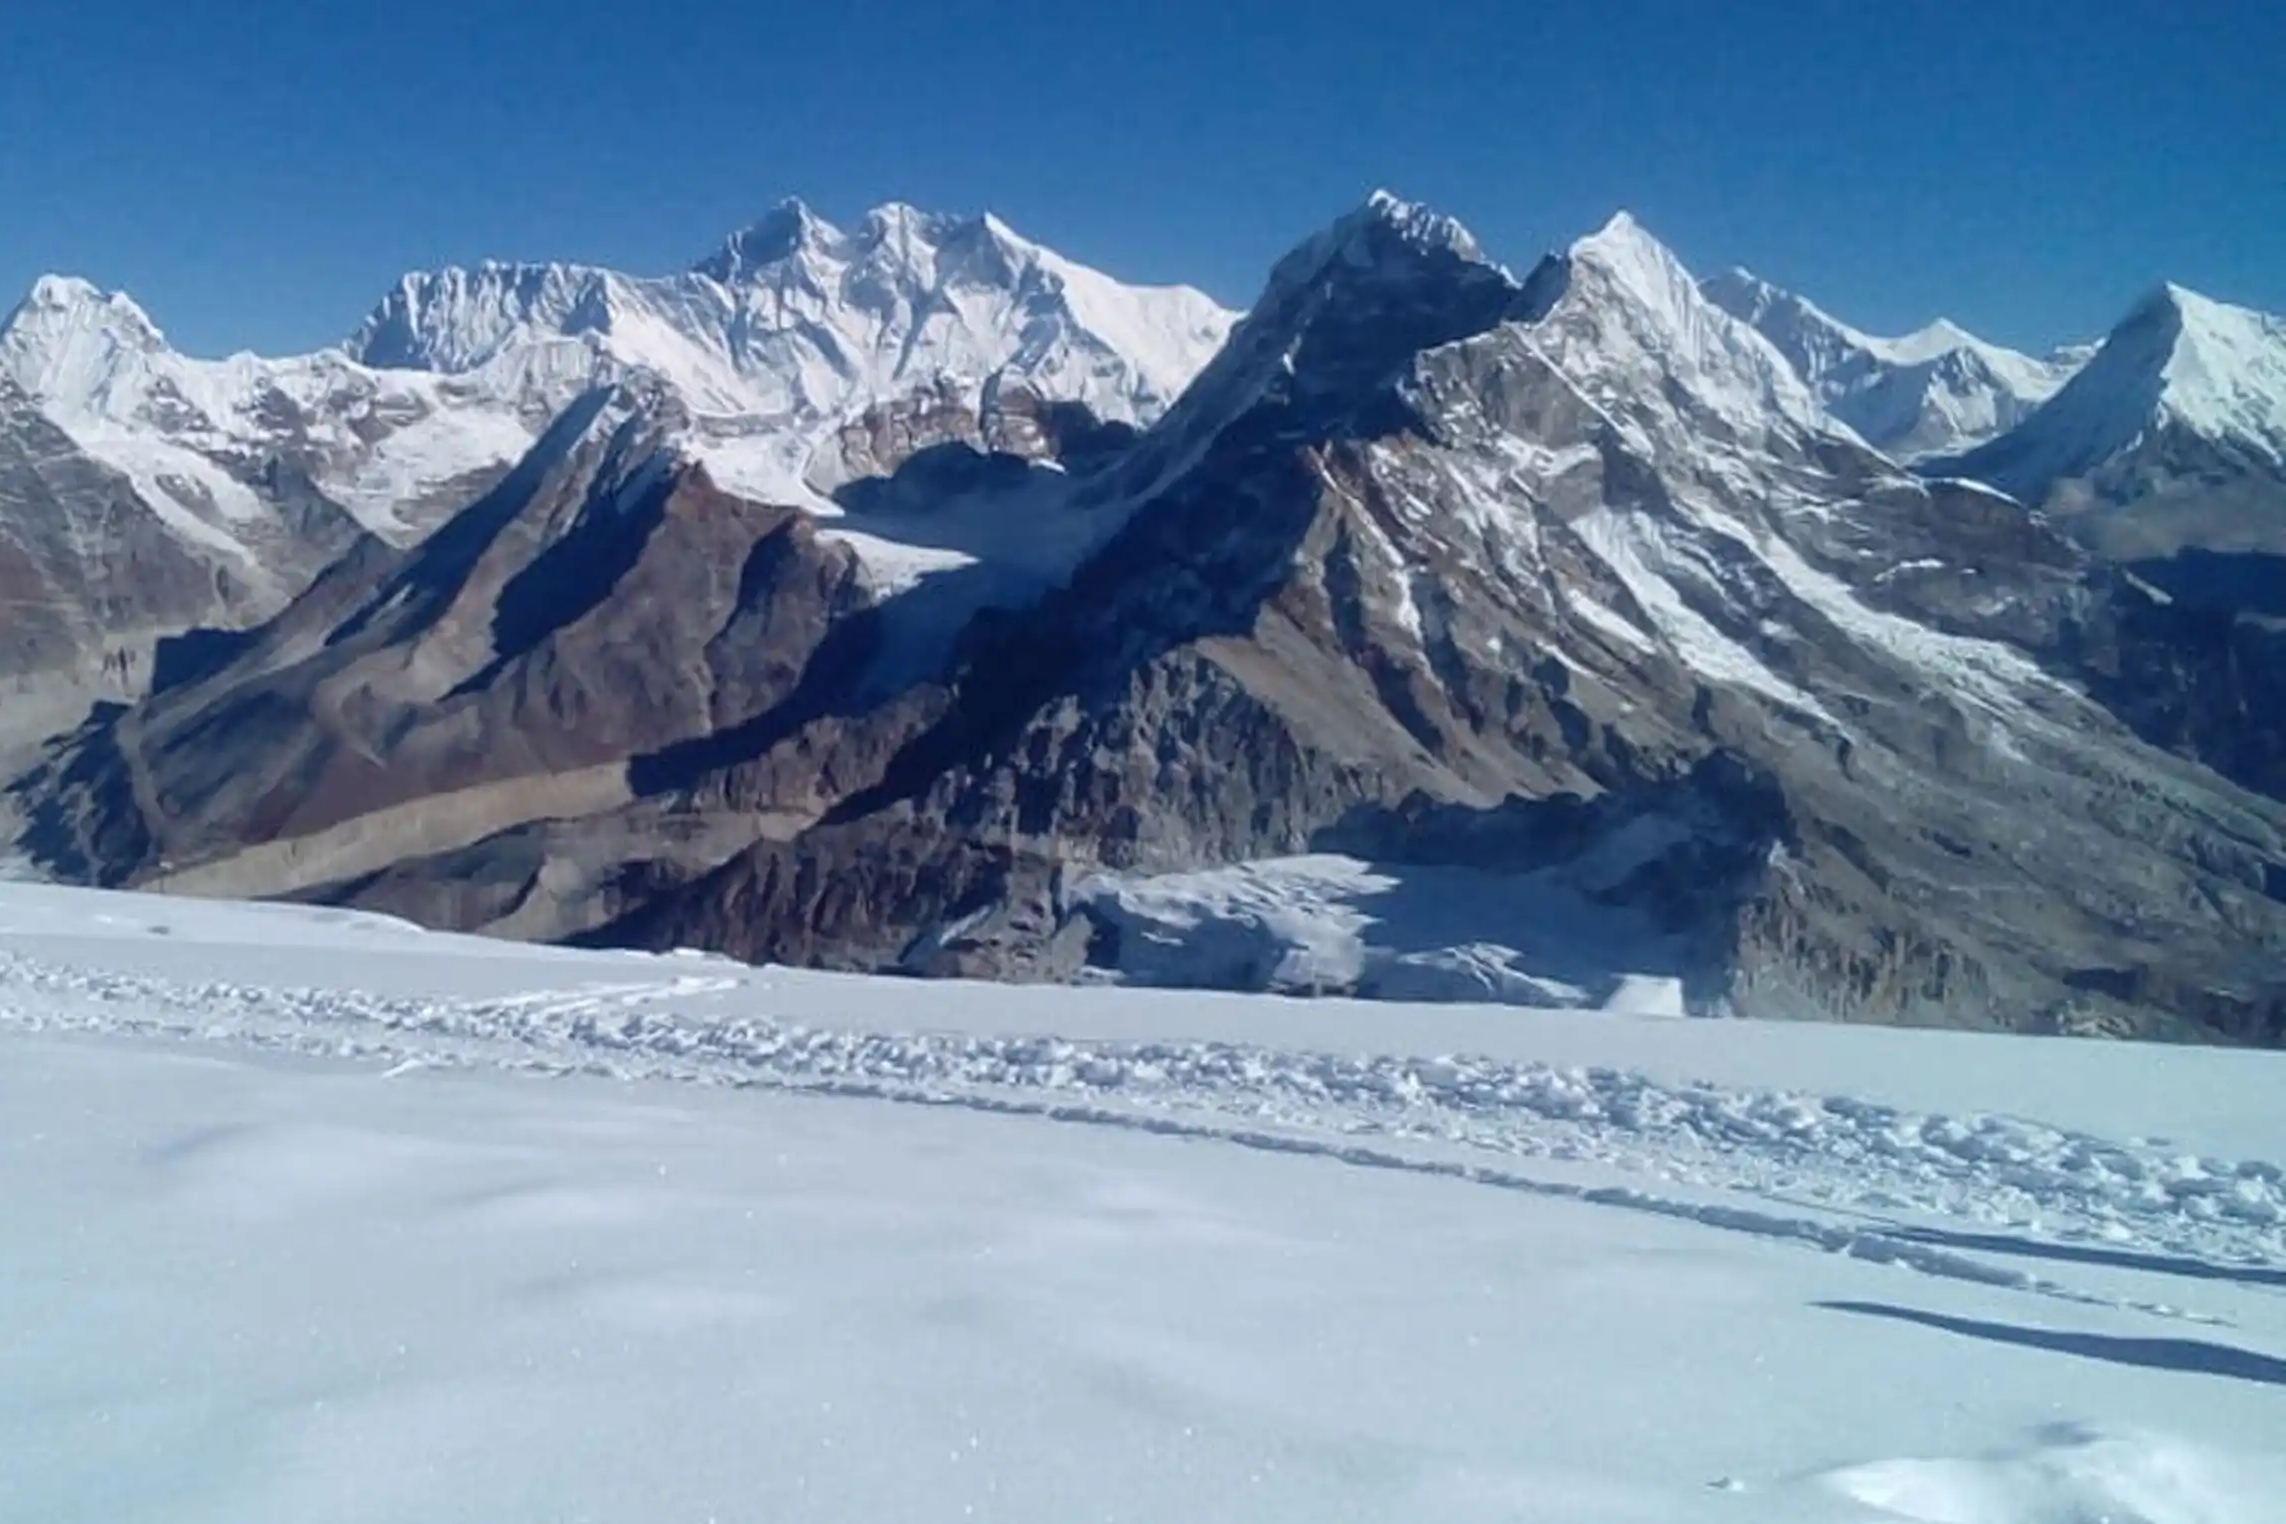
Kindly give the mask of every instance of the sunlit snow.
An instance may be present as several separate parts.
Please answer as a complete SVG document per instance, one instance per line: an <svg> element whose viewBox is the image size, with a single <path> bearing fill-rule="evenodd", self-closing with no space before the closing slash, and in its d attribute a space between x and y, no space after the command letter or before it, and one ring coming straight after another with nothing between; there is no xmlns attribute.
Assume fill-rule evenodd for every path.
<svg viewBox="0 0 2286 1524"><path fill-rule="evenodd" d="M2268 1524L2286 1490L2286 1143L2279 1055L1545 1011L861 980L671 956L566 953L438 935L372 916L0 886L0 1297L11 1339L0 1373L0 1517L47 1520L907 1519L1798 1521L1802 1524Z"/></svg>

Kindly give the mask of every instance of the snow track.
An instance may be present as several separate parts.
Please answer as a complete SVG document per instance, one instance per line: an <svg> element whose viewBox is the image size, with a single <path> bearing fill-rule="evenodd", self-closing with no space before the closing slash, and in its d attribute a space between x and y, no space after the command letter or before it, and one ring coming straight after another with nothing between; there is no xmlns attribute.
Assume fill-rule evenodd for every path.
<svg viewBox="0 0 2286 1524"><path fill-rule="evenodd" d="M973 1109L1322 1157L1359 1167L1424 1173L1688 1221L1983 1284L2209 1322L2167 1303L2099 1295L1971 1255L1997 1246L2046 1258L2176 1269L2182 1276L2286 1288L2286 1171L2272 1162L2201 1157L2146 1140L2112 1140L2013 1117L1928 1115L1848 1097L1659 1082L1631 1072L1450 1056L1334 1055L1226 1042L1128 1042L819 1029L749 1015L705 1020L673 1009L740 986L739 977L706 975L549 989L488 998L418 998L85 970L0 951L0 1027L219 1040L387 1063L393 1075L428 1066L482 1066L758 1087ZM1610 1183L1614 1174L1657 1181L1659 1188ZM1545 1174L1521 1173L1515 1161L1541 1161Z"/></svg>

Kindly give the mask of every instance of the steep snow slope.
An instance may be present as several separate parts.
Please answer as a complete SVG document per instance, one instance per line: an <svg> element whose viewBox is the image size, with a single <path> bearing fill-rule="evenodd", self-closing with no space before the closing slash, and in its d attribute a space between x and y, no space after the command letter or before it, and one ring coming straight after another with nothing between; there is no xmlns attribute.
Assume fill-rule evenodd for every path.
<svg viewBox="0 0 2286 1524"><path fill-rule="evenodd" d="M1601 229L1570 246L1568 300L1576 310L1596 310L1602 315L1590 328L1557 323L1537 343L1558 363L1596 376L1590 399L1607 404L1623 392L1637 405L1651 401L1644 384L1655 376L1670 375L1689 390L1697 402L1743 438L1754 438L1775 427L1814 433L1832 427L1816 397L1773 345L1748 325L1735 322L1701 296L1698 284L1679 259L1626 212L1619 212Z"/></svg>
<svg viewBox="0 0 2286 1524"><path fill-rule="evenodd" d="M1902 460L1956 452L2006 431L2056 392L2092 350L2073 348L2039 359L1984 341L1943 318L1899 339L1872 336L1841 322L1803 298L1736 267L1704 282L1705 297L1733 316L1752 325L1776 346L1829 410L1875 446Z"/></svg>
<svg viewBox="0 0 2286 1524"><path fill-rule="evenodd" d="M2221 303L2168 284L2141 301L2068 385L2009 434L1938 468L1984 479L2065 515L2089 515L2099 542L2127 553L2165 552L2187 543L2214 550L2286 549L2286 318Z"/></svg>
<svg viewBox="0 0 2286 1524"><path fill-rule="evenodd" d="M894 1518L1525 1521L1529 1524L2080 1524L2271 1524L2286 1476L2286 1327L2276 1057L1798 1027L872 981L437 937L368 916L0 887L0 1302L18 1313L0 1384L1 1509L28 1518L303 1520Z"/></svg>

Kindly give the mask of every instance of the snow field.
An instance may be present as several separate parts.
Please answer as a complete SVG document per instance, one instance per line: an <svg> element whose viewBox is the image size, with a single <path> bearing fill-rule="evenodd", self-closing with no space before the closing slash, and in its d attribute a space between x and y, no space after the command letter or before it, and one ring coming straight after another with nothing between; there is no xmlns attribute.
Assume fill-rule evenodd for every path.
<svg viewBox="0 0 2286 1524"><path fill-rule="evenodd" d="M0 885L0 1254L0 1520L946 1519L1736 1521L1740 1524L2273 1524L2286 1491L2286 1176L2271 1056L1542 1012L879 981L746 969L707 957L562 953L425 933L376 916Z"/></svg>

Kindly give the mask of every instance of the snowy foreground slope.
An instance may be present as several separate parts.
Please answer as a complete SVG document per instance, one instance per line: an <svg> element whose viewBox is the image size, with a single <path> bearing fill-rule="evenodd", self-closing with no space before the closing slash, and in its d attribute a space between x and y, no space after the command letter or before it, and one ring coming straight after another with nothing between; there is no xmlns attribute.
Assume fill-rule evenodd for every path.
<svg viewBox="0 0 2286 1524"><path fill-rule="evenodd" d="M1561 1013L860 980L670 956L566 953L432 935L371 917L0 885L0 1520L1442 1520L2268 1524L2286 1499L2286 1068L2277 1055Z"/></svg>

